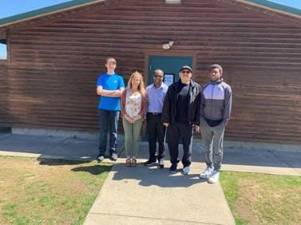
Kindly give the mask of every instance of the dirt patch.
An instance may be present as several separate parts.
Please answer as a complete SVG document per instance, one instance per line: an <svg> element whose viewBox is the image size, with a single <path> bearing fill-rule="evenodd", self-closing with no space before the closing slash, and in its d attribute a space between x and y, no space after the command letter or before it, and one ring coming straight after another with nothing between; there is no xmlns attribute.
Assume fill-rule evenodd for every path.
<svg viewBox="0 0 301 225"><path fill-rule="evenodd" d="M249 181L240 181L239 184L239 188L240 192L235 205L235 209L238 215L242 218L243 218L249 222L249 224L256 225L260 224L260 223L253 211L253 203L257 201L258 197L258 191L260 187L257 183L251 180Z"/></svg>
<svg viewBox="0 0 301 225"><path fill-rule="evenodd" d="M295 225L300 224L301 218L301 177L289 176L282 176L250 173L230 172L223 172L222 177L222 182L226 197L230 202L231 209L234 216L238 221L248 221L245 223L252 225L263 225L278 224ZM233 190L235 190L235 198L231 197L233 194Z"/></svg>

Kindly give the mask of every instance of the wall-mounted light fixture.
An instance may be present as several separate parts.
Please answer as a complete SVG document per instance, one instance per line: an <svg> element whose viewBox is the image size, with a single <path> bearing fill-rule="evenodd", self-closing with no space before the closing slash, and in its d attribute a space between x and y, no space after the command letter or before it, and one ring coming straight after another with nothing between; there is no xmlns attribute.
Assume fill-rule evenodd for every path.
<svg viewBox="0 0 301 225"><path fill-rule="evenodd" d="M162 45L162 49L167 50L172 49L170 48L174 45L174 41L170 41L166 43L163 43Z"/></svg>
<svg viewBox="0 0 301 225"><path fill-rule="evenodd" d="M165 0L165 3L168 4L181 4L181 0Z"/></svg>

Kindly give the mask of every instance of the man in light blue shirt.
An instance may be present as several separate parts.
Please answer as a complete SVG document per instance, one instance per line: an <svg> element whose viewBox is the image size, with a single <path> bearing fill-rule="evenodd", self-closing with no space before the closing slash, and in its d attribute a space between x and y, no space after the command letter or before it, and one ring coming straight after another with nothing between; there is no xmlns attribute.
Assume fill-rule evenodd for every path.
<svg viewBox="0 0 301 225"><path fill-rule="evenodd" d="M110 139L110 160L116 161L118 156L116 151L117 135L117 130L120 111L120 97L125 85L122 76L115 73L116 65L116 59L111 57L107 58L105 66L107 70L107 72L99 76L97 80L97 93L100 97L98 106L99 112L99 124L100 128L99 145L99 152L97 156L97 160L101 162L104 158L107 144L107 137L109 133Z"/></svg>
<svg viewBox="0 0 301 225"><path fill-rule="evenodd" d="M162 123L161 118L164 99L167 92L168 87L163 81L164 77L164 73L161 69L154 70L154 80L153 84L149 85L146 90L147 92L148 101L147 120L147 129L149 145L149 159L143 165L151 165L155 164L158 159L159 168L164 168L164 144L165 128ZM156 157L156 151L157 141L159 146L158 154Z"/></svg>

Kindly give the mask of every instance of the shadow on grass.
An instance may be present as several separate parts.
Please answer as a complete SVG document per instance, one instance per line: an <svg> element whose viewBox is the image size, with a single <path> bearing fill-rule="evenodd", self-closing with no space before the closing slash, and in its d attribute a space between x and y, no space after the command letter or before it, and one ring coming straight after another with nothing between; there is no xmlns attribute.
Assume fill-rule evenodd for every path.
<svg viewBox="0 0 301 225"><path fill-rule="evenodd" d="M72 171L77 172L85 172L89 173L93 175L98 175L105 172L109 172L111 170L112 166L107 164L108 165L98 165L86 166L78 167L71 169Z"/></svg>
<svg viewBox="0 0 301 225"><path fill-rule="evenodd" d="M94 160L72 160L58 159L38 158L37 161L38 159L40 165L54 166L73 165L82 165L82 166L72 168L71 171L76 172L85 172L89 173L93 175L98 175L104 172L107 172L111 170L112 166L110 163L106 164L104 163L95 165L83 165L88 163L90 163Z"/></svg>
<svg viewBox="0 0 301 225"><path fill-rule="evenodd" d="M89 163L93 161L94 160L74 160L58 159L52 159L39 157L38 159L37 157L37 161L39 161L39 164L42 165L54 166L69 165L76 165Z"/></svg>

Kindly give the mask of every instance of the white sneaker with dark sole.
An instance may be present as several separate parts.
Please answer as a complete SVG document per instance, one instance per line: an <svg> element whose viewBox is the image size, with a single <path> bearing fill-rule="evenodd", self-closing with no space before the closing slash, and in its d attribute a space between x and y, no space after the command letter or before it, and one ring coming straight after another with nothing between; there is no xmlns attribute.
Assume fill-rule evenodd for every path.
<svg viewBox="0 0 301 225"><path fill-rule="evenodd" d="M214 170L213 168L209 167L208 167L201 173L200 174L200 179L209 179L211 176Z"/></svg>
<svg viewBox="0 0 301 225"><path fill-rule="evenodd" d="M164 167L164 159L160 159L159 161L159 165L158 165L160 169L163 169Z"/></svg>
<svg viewBox="0 0 301 225"><path fill-rule="evenodd" d="M112 153L110 158L112 161L116 161L118 159L118 155L116 153Z"/></svg>
<svg viewBox="0 0 301 225"><path fill-rule="evenodd" d="M104 156L99 156L95 159L99 162L100 162L104 160Z"/></svg>
<svg viewBox="0 0 301 225"><path fill-rule="evenodd" d="M219 173L220 175L219 171L213 171L212 175L208 178L208 183L213 184L218 182L219 180Z"/></svg>
<svg viewBox="0 0 301 225"><path fill-rule="evenodd" d="M190 168L191 167L187 166L183 168L182 172L184 175L188 175L190 172Z"/></svg>

